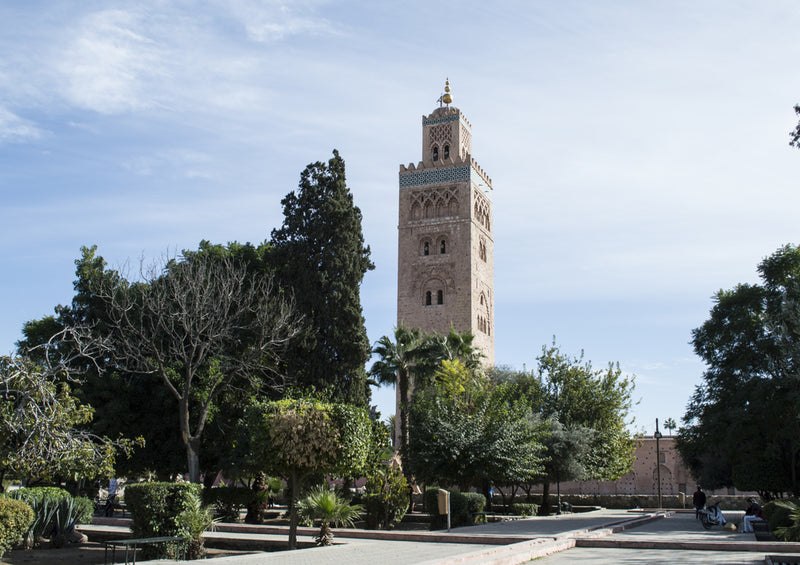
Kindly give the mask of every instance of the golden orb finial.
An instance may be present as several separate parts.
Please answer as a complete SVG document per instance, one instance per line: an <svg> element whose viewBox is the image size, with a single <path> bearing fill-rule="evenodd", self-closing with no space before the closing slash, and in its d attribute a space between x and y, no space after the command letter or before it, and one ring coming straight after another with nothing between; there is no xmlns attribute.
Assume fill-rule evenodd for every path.
<svg viewBox="0 0 800 565"><path fill-rule="evenodd" d="M445 92L445 93L442 97L442 102L443 102L448 105L452 103L452 95L450 94L449 77L446 79Z"/></svg>

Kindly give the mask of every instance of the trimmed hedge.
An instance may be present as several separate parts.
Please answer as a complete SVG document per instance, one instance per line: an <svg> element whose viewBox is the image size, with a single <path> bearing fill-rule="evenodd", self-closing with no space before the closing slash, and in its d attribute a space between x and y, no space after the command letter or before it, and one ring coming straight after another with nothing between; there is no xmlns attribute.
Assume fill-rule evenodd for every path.
<svg viewBox="0 0 800 565"><path fill-rule="evenodd" d="M221 522L237 522L240 515L240 511L246 508L252 503L257 503L263 506L267 503L269 496L268 491L256 491L246 487L228 486L205 489L203 492L203 500L204 504L213 505L215 515Z"/></svg>
<svg viewBox="0 0 800 565"><path fill-rule="evenodd" d="M539 505L532 503L513 503L511 506L511 514L526 517L532 516L536 516L538 513Z"/></svg>
<svg viewBox="0 0 800 565"><path fill-rule="evenodd" d="M196 510L198 500L201 500L202 485L191 483L152 482L126 485L126 505L132 516L132 538L144 538L166 536L176 536L187 537L185 525L181 523L181 516ZM174 547L170 545L162 546L144 546L143 551L143 559L153 559L174 558ZM196 548L190 543L190 551L202 551L202 547Z"/></svg>
<svg viewBox="0 0 800 565"><path fill-rule="evenodd" d="M484 511L486 500L482 494L469 492L463 493L456 491L449 491L450 498L451 527L456 527L474 525L476 514ZM431 523L431 530L447 528L447 517L438 513L438 488L432 487L425 490L424 505L425 511L433 516Z"/></svg>
<svg viewBox="0 0 800 565"><path fill-rule="evenodd" d="M2 497L0 500L0 557L20 541L21 541L31 525L34 521L35 516L33 511L28 504L20 500Z"/></svg>

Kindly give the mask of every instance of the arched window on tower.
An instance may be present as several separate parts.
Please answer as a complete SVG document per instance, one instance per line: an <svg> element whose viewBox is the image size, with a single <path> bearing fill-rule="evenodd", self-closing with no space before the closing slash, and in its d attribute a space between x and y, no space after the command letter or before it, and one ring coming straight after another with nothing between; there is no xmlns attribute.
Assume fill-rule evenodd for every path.
<svg viewBox="0 0 800 565"><path fill-rule="evenodd" d="M426 306L430 306L432 303L432 292L430 291L426 291L425 298L425 304Z"/></svg>
<svg viewBox="0 0 800 565"><path fill-rule="evenodd" d="M444 145L443 157L445 160L449 158L450 152L450 148L448 144Z"/></svg>
<svg viewBox="0 0 800 565"><path fill-rule="evenodd" d="M446 240L444 239L442 239L440 243L440 252L441 254L445 254L446 252Z"/></svg>
<svg viewBox="0 0 800 565"><path fill-rule="evenodd" d="M437 304L442 305L443 303L443 290L438 290L437 293Z"/></svg>
<svg viewBox="0 0 800 565"><path fill-rule="evenodd" d="M437 146L434 146L432 152L432 157L433 161L438 161L439 157L439 151Z"/></svg>
<svg viewBox="0 0 800 565"><path fill-rule="evenodd" d="M428 256L430 253L430 245L428 241L426 241L425 243L424 241L423 251L423 255Z"/></svg>

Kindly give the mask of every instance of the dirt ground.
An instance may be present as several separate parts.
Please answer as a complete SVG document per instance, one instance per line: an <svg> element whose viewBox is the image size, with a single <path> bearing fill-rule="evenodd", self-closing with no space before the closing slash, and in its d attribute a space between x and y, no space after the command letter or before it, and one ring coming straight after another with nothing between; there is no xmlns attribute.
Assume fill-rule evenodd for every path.
<svg viewBox="0 0 800 565"><path fill-rule="evenodd" d="M15 565L55 565L64 564L91 565L104 564L104 547L102 543L95 543L89 542L78 546L56 549L47 548L31 550L13 550L5 554L0 560L0 564ZM251 553L253 551L242 551L224 550L209 548L207 552L209 557L215 557Z"/></svg>

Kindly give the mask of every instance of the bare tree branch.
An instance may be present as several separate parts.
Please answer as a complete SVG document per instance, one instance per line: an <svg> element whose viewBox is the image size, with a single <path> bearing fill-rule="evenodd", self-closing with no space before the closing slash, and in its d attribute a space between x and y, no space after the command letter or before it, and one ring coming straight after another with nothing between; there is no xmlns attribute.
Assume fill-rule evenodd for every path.
<svg viewBox="0 0 800 565"><path fill-rule="evenodd" d="M237 383L257 377L271 389L282 389L286 378L277 372L279 357L286 344L299 333L300 321L290 300L283 296L270 277L253 274L229 257L194 255L187 259L168 261L164 267L142 267L143 282L102 281L92 289L94 297L103 303L106 319L91 326L66 329L78 345L76 351L95 359L104 358L124 372L157 374L178 403L181 434L187 450L190 479L195 481L199 478L198 456L201 436L211 407L221 394ZM203 398L197 406L191 407L192 398Z"/></svg>

